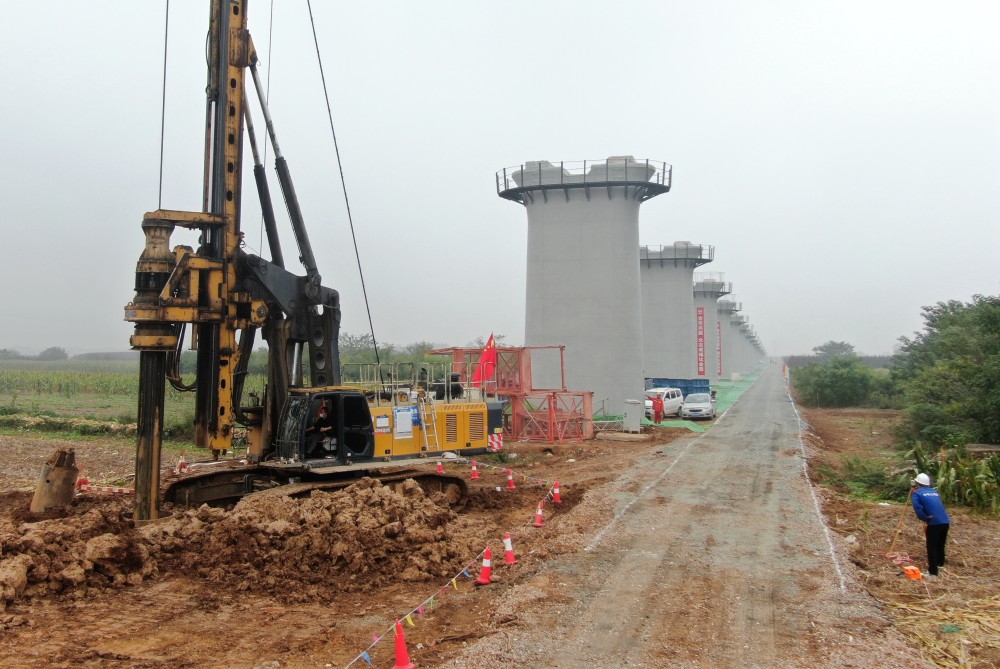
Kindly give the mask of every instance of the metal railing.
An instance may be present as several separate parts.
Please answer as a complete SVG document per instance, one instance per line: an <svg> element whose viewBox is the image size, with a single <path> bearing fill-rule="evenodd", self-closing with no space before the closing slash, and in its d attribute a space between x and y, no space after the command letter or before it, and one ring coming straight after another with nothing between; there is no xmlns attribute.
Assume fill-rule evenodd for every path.
<svg viewBox="0 0 1000 669"><path fill-rule="evenodd" d="M659 186L661 191L670 190L672 166L662 161L638 160L631 157L612 157L605 159L551 163L547 161L530 161L521 165L502 169L496 173L496 186L498 195L524 189L554 187L579 187L589 185L624 184L649 184Z"/></svg>
<svg viewBox="0 0 1000 669"><path fill-rule="evenodd" d="M674 242L676 244L660 246L640 246L640 261L677 260L685 260L689 259L709 262L714 259L714 247L709 245L692 244L684 242Z"/></svg>
<svg viewBox="0 0 1000 669"><path fill-rule="evenodd" d="M365 394L376 406L389 405L411 404L424 397L434 401L454 402L463 401L484 401L491 391L495 392L495 382L474 386L464 378L455 363L410 362L392 363L345 363L341 368L342 385L354 388Z"/></svg>

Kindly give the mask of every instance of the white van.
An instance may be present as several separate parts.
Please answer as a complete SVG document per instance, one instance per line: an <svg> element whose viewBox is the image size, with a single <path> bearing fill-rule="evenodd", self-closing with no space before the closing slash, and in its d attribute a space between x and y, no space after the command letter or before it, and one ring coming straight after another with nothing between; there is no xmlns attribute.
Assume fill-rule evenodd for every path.
<svg viewBox="0 0 1000 669"><path fill-rule="evenodd" d="M683 400L683 395L681 390L677 388L665 387L651 388L645 391L645 415L650 421L653 417L652 401L657 396L662 398L664 405L664 416L675 416L679 414Z"/></svg>

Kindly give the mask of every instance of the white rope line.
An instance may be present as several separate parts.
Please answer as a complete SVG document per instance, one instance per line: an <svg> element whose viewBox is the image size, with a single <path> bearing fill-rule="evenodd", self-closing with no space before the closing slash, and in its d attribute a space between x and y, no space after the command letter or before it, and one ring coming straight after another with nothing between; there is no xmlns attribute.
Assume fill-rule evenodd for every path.
<svg viewBox="0 0 1000 669"><path fill-rule="evenodd" d="M847 591L846 580L836 555L830 531L824 519L818 497L810 480L804 442L802 438L803 430L803 423L794 401L790 393L789 387L786 383L786 392L798 424L798 432L797 436L802 457L802 469L806 485L812 497L818 522L822 528L828 547L831 559L838 575L840 589L843 593Z"/></svg>

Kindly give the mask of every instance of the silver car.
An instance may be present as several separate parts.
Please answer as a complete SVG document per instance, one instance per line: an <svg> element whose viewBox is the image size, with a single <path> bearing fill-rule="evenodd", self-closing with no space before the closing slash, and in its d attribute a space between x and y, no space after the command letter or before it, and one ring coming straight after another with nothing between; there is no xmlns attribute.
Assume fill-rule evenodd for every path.
<svg viewBox="0 0 1000 669"><path fill-rule="evenodd" d="M710 393L692 393L686 396L680 408L679 414L681 418L696 419L710 419L715 417L715 402Z"/></svg>

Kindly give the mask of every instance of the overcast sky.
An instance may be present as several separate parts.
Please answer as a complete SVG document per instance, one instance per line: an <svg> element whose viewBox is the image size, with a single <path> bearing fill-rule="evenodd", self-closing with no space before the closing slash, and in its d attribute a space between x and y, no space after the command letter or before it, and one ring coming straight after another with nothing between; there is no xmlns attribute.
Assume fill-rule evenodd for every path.
<svg viewBox="0 0 1000 669"><path fill-rule="evenodd" d="M919 329L922 305L998 292L1000 235L1000 2L843 1L685 2L676 1L340 2L317 0L313 8L377 340L401 345L421 341L460 346L494 332L523 343L526 240L524 208L496 196L494 171L531 160L578 161L627 154L673 164L673 190L641 205L640 243L658 246L684 240L716 246L715 260L701 270L723 273L770 354L802 353L830 339L848 341L867 354L890 353L897 338ZM158 207L164 2L58 1L6 3L0 27L2 160L0 164L0 224L3 234L1 347L33 352L52 345L76 352L126 349L131 329L121 316L133 293L135 262L143 246L141 215ZM344 331L363 335L368 326L305 2L279 1L256 0L248 6L251 33L270 80L271 107L281 147L290 165L324 282L341 292ZM163 208L198 210L201 198L207 2L176 0L170 4ZM243 228L250 248L265 249L252 179L245 179ZM284 235L286 261L294 260L294 241ZM195 243L176 232L173 243Z"/></svg>

